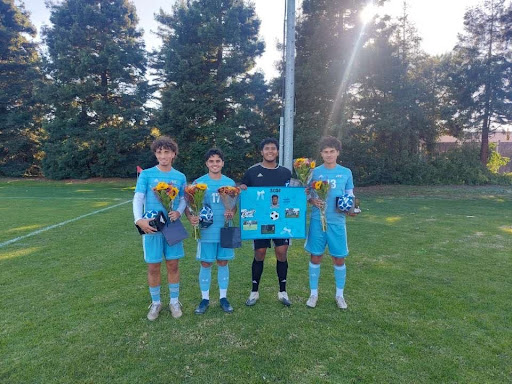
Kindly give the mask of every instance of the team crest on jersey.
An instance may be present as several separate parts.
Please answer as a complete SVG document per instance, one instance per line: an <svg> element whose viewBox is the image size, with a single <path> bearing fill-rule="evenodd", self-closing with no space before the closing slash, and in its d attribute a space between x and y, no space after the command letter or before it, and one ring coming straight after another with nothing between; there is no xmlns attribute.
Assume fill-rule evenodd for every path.
<svg viewBox="0 0 512 384"><path fill-rule="evenodd" d="M264 176L260 173L256 176L258 177L262 177Z"/></svg>

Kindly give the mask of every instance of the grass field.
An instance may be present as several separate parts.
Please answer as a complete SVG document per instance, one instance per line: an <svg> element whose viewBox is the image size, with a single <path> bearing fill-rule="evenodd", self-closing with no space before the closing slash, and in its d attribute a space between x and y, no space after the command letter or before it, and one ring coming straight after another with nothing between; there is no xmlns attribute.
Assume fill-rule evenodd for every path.
<svg viewBox="0 0 512 384"><path fill-rule="evenodd" d="M348 220L350 255L347 261L347 285L344 293L350 309L342 311L335 306L332 264L328 257L323 261L318 308L311 310L304 306L309 294L307 268L309 260L302 247L303 240L294 240L289 256L288 292L294 305L286 309L277 300L278 287L273 254L265 262L260 301L253 308L244 305L250 289L251 243L245 242L230 265L231 278L228 296L236 312L226 315L219 309L215 267L212 274L211 307L203 317L192 314L200 298L194 240L185 240L186 257L180 264L183 317L175 321L166 310L154 323L146 320L149 297L140 239L133 225L130 203L134 181L84 182L23 181L2 179L0 183L0 313L0 383L449 383L512 383L512 188L497 187L383 187L358 190L364 214ZM79 219L47 230L42 229L83 216ZM163 300L168 301L168 292L164 285Z"/></svg>

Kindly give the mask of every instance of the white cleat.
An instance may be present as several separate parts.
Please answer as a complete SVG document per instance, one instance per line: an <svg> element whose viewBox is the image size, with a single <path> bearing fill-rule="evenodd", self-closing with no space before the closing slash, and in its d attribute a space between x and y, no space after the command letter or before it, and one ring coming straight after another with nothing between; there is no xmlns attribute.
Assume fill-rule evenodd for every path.
<svg viewBox="0 0 512 384"><path fill-rule="evenodd" d="M343 309L347 309L347 305L343 297L342 296L338 296L335 298L338 308Z"/></svg>
<svg viewBox="0 0 512 384"><path fill-rule="evenodd" d="M151 303L149 307L149 311L147 315L147 319L151 321L153 321L157 319L161 310L161 303Z"/></svg>
<svg viewBox="0 0 512 384"><path fill-rule="evenodd" d="M182 315L181 303L179 302L178 302L174 304L170 304L169 307L171 314L173 318L180 318Z"/></svg>
<svg viewBox="0 0 512 384"><path fill-rule="evenodd" d="M307 307L311 308L315 308L317 304L318 298L319 297L315 295L311 295L307 301L306 304Z"/></svg>
<svg viewBox="0 0 512 384"><path fill-rule="evenodd" d="M259 298L259 292L251 292L249 297L247 301L246 300L246 305L248 306L252 306L256 304L256 303Z"/></svg>
<svg viewBox="0 0 512 384"><path fill-rule="evenodd" d="M278 292L278 299L283 305L287 306L291 306L291 303L289 299L286 291L282 291L284 292Z"/></svg>

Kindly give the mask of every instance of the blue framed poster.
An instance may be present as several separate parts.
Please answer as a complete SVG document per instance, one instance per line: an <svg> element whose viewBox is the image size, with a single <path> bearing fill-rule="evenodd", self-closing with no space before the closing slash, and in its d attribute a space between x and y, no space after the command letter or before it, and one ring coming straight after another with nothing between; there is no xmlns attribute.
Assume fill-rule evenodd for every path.
<svg viewBox="0 0 512 384"><path fill-rule="evenodd" d="M304 187L248 187L246 191L241 191L240 202L240 218L241 236L243 240L252 239L293 238L306 238L306 219L307 199Z"/></svg>

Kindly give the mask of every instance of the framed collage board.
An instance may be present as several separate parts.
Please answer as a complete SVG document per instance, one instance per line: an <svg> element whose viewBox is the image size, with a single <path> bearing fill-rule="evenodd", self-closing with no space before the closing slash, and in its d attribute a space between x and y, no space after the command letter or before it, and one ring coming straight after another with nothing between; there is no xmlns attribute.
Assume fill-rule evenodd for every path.
<svg viewBox="0 0 512 384"><path fill-rule="evenodd" d="M243 240L254 239L289 238L306 238L306 219L307 199L304 187L248 187L247 190L241 192L240 201L240 218L241 236Z"/></svg>

